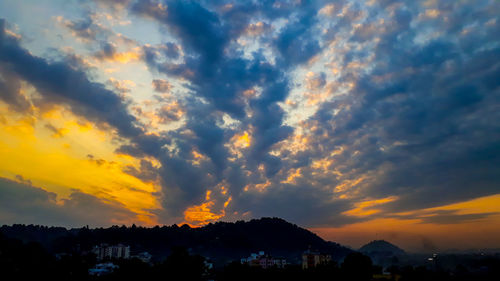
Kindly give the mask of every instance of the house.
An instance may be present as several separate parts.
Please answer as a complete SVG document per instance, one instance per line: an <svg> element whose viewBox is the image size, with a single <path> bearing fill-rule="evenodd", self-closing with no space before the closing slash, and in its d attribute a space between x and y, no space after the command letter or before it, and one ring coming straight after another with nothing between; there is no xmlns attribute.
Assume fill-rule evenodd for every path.
<svg viewBox="0 0 500 281"><path fill-rule="evenodd" d="M247 258L242 258L240 262L242 263L240 264L247 264L252 267L259 267L265 269L274 267L279 268L284 268L286 265L286 259L279 257L273 257L270 255L266 255L264 251L260 251L258 254L254 253L253 253Z"/></svg>

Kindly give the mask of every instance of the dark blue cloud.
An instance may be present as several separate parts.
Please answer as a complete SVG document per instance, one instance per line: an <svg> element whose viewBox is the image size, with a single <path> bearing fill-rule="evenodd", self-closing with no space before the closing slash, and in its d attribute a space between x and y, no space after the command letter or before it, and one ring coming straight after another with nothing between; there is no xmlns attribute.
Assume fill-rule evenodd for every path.
<svg viewBox="0 0 500 281"><path fill-rule="evenodd" d="M169 1L166 5L166 10L164 11L158 8L158 3L153 2L149 1L139 1L133 5L132 9L135 13L152 17L168 25L170 31L177 35L187 49L196 53L203 59L203 63L211 63L218 60L222 54L224 46L229 39L217 15L201 6L198 2L190 1Z"/></svg>
<svg viewBox="0 0 500 281"><path fill-rule="evenodd" d="M275 44L276 48L280 53L283 66L293 66L307 61L321 50L317 35L314 31L314 28L316 23L316 15L321 6L315 3L318 1L303 1L295 8L298 15L294 16L298 19L295 21L291 20L279 34Z"/></svg>
<svg viewBox="0 0 500 281"><path fill-rule="evenodd" d="M328 139L317 140L317 145L334 147L343 144L348 158L337 157L338 163L346 165L343 172L354 171L359 175L377 172L377 178L362 187L362 193L377 198L389 196L400 196L399 200L386 204L387 211L400 211L431 207L498 193L500 155L498 148L500 126L491 121L499 118L496 108L500 97L499 82L490 79L499 73L499 65L494 63L500 54L500 50L491 35L498 27L488 27L478 30L467 36L459 35L467 23L456 21L461 27L436 24L432 27L446 35L421 44L412 43L418 35L417 28L409 28L409 22L417 20L417 11L395 10L395 29L383 34L373 34L379 38L372 70L356 79L356 85L351 95L334 103L326 103L312 119L324 124L333 123L331 130L321 130L318 134L327 132ZM489 6L469 7L467 14L475 14ZM381 82L374 82L373 76L388 76ZM449 15L451 22L465 10L460 6L461 13ZM334 116L331 109L336 107L343 108ZM482 18L483 23L493 18ZM471 49L459 48L465 44Z"/></svg>
<svg viewBox="0 0 500 281"><path fill-rule="evenodd" d="M462 37L459 33L468 24L455 20L460 18L476 19L480 15L483 24L495 17L491 12L487 13L488 4L471 7L467 5L440 5L441 12L449 14L448 21L429 24L430 20L421 19L426 10L411 2L396 5L391 1L380 2L370 8L341 1L334 2L336 12L346 9L345 16L323 27L333 29L324 34L317 11L323 6L315 2L304 2L297 6L283 2L280 8L271 1L254 4L248 2L236 3L226 12L221 7L230 2L214 2L201 5L165 2L168 12L160 14L151 7L157 4L147 1L139 1L134 11L154 19L174 32L184 47L192 51L181 64L162 61L146 50L146 61L152 70L182 77L190 81L194 97L203 97L215 111L188 110L188 127L198 138L186 139L185 148L201 147L216 165L217 175L224 174L232 189L234 210L271 213L310 223L304 216L290 215L299 202L305 213L340 213L353 207L352 203L358 200L396 196L400 199L385 205L388 211L436 206L480 196L497 193L498 173L498 152L494 145L498 140L498 127L489 121L498 101L498 66L492 63L498 54L493 35L498 28L494 25L485 30ZM290 91L289 72L321 53L329 40L346 40L346 44L359 44L354 49L338 54L345 70L337 79L341 82L351 82L356 86L347 94L324 104L306 123L315 124L307 151L296 154L284 152L279 157L268 154L278 143L291 135L293 128L283 125L284 112L277 103L284 101ZM276 60L273 65L258 51L251 59L233 51L231 45L251 19L272 20L286 17L289 23L276 34L265 41L273 48ZM218 156L227 155L222 144L227 143L233 131L218 127L216 121L209 124L203 118L218 111L224 112L241 122L241 127L252 126L252 146L244 152L244 160L229 163ZM329 202L325 199L337 196L333 191L337 184L371 174L378 174L376 178L370 177L354 189L360 189L357 197ZM341 147L345 150L331 158L337 163L332 167L344 175L317 176L309 167L313 159L323 158ZM203 36L198 36L201 27L194 28L192 18L169 17L172 11L206 14ZM269 191L256 195L241 193L241 189L248 184L261 183L270 180ZM290 170L302 167L302 181L285 188L282 182ZM345 215L325 216L318 219L318 224L325 222L339 224L359 220ZM442 37L416 43L422 35L420 27L444 33ZM242 91L256 86L261 88L260 96L247 102L243 99ZM349 68L350 62L371 60L363 71L354 74ZM352 23L367 15L362 28L351 34ZM389 22L384 29L375 29L382 18ZM315 194L311 200L301 201L299 197L309 193ZM236 17L243 6L249 11L244 16ZM257 170L260 164L264 164L264 179ZM240 166L253 173L247 177ZM471 68L477 69L476 75L469 72ZM323 206L322 212L312 205ZM323 75L323 86L329 82ZM374 77L386 77L379 82ZM377 43L369 47L375 38ZM483 60L488 55L492 60Z"/></svg>
<svg viewBox="0 0 500 281"><path fill-rule="evenodd" d="M162 4L168 8L164 11L158 9L158 2L139 1L131 8L134 13L152 18L174 33L188 52L181 64L163 60L157 57L158 50L151 47L144 47L144 59L151 69L169 75L179 76L191 82L189 86L193 94L193 101L200 97L209 102L209 107L197 102L187 106L187 125L180 130L190 129L196 136L189 140L179 135L187 145L181 147L189 150L185 154L196 148L210 158L215 169L214 174L217 179L216 183L222 180L221 176L234 168L227 162L228 152L224 144L228 142L234 133L231 129L219 127L217 120L222 116L219 112L226 113L243 124L253 128L251 148L246 156L249 160L247 164L252 170L263 162L269 177L281 169L280 159L268 154L274 144L284 139L292 132L292 128L282 125L284 112L276 103L284 101L289 91L288 79L284 68L304 61L304 58L291 63L284 60L280 65L273 65L258 52L253 54L253 58L247 58L233 50L230 43L238 38L242 31L250 22L251 15L258 10L256 4L244 3L237 4L227 12L216 13L194 2L167 2ZM260 96L248 103L243 95L244 91L256 88L262 89ZM290 37L280 40L283 49L287 39L308 29L301 28L300 30L291 30L281 37ZM290 52L303 53L305 45L288 48L282 56L294 55ZM309 14L300 17L305 27L312 10L309 6ZM194 187L180 187L189 193L195 192ZM247 117L248 106L252 112L252 118ZM202 198L203 194L200 189L197 197ZM161 165L169 166L166 162Z"/></svg>

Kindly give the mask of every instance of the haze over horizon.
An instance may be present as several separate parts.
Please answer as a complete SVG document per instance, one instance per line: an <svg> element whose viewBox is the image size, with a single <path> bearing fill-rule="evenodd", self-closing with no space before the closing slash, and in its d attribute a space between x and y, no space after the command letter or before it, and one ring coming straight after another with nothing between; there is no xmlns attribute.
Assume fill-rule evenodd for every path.
<svg viewBox="0 0 500 281"><path fill-rule="evenodd" d="M183 224L199 227L210 222L245 220L263 217L279 217L308 229L327 239L356 248L375 239L384 239L410 251L458 249L500 248L500 2L495 0L427 1L370 0L307 1L293 0L275 1L63 0L0 1L0 191L0 224L36 224L72 227L124 225Z"/></svg>

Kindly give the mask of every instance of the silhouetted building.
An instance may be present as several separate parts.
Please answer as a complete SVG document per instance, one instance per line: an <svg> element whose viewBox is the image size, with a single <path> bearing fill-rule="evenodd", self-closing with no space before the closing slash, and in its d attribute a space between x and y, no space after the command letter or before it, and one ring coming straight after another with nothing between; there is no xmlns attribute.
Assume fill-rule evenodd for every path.
<svg viewBox="0 0 500 281"><path fill-rule="evenodd" d="M248 264L249 266L256 267L260 267L264 269L274 267L280 268L284 268L286 265L286 260L285 258L277 257L273 257L264 253L264 251L260 251L258 254L254 253L253 253L247 258L242 258L241 261L242 264Z"/></svg>
<svg viewBox="0 0 500 281"><path fill-rule="evenodd" d="M321 253L316 251L312 251L309 249L303 253L302 256L302 268L304 269L313 268L321 264L326 264L332 261L331 255Z"/></svg>
<svg viewBox="0 0 500 281"><path fill-rule="evenodd" d="M115 259L126 259L130 258L130 247L125 245L120 244L116 245L110 246L106 244L102 244L99 246L95 246L92 252L95 254L98 260L102 260L106 258Z"/></svg>

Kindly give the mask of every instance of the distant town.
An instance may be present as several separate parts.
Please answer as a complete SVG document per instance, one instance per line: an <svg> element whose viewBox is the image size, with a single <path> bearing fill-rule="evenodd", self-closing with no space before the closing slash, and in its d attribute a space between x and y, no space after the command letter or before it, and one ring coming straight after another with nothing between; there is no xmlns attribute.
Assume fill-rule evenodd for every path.
<svg viewBox="0 0 500 281"><path fill-rule="evenodd" d="M191 228L185 225L153 228L116 226L109 228L93 229L87 228L73 229L28 225L0 226L0 264L7 280L41 279L46 280L295 280L399 280L500 280L500 252L474 252L457 254L441 253L409 253L384 240L373 241L358 249L352 249L332 242L324 241L312 232L277 218L264 218L247 222L218 223L199 228Z"/></svg>
<svg viewBox="0 0 500 281"><path fill-rule="evenodd" d="M115 245L102 244L93 248L92 252L95 256L98 263L97 263L95 267L89 269L89 275L100 276L113 273L113 272L120 267L112 262L114 261L124 259L137 259L144 263L151 264L152 255L147 252L142 252L135 255L130 255L130 246L121 244ZM245 265L252 268L267 269L285 269L287 265L286 259L282 257L275 257L260 250L258 253L251 253L249 257L240 259L241 265ZM321 266L328 266L332 261L331 255L307 249L302 255L302 261L301 266L303 270L312 269ZM204 263L206 271L213 269L213 265L208 258L205 258Z"/></svg>

